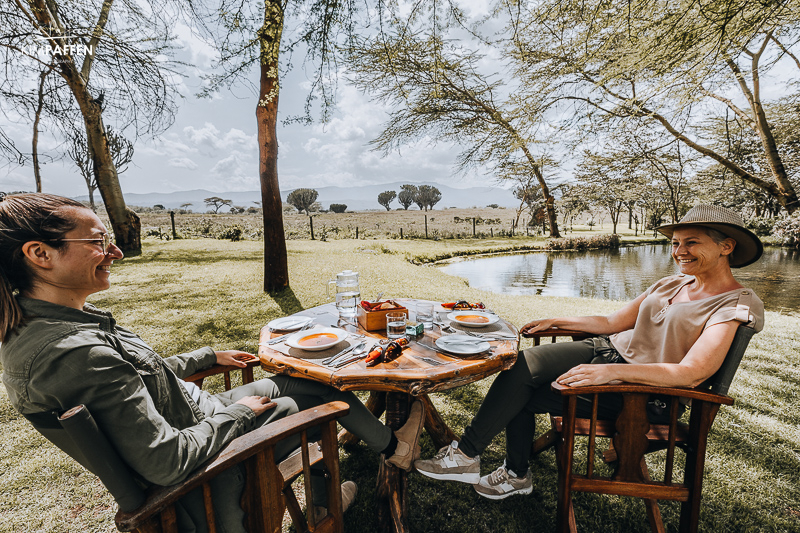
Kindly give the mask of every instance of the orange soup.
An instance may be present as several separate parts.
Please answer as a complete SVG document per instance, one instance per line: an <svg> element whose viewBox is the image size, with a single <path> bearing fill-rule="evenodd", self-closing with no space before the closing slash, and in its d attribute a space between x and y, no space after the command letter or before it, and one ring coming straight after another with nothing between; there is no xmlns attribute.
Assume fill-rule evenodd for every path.
<svg viewBox="0 0 800 533"><path fill-rule="evenodd" d="M457 320L461 322L478 323L487 323L491 320L487 317L479 315L458 315Z"/></svg>
<svg viewBox="0 0 800 533"><path fill-rule="evenodd" d="M329 333L320 333L316 334L310 335L299 340L298 344L302 346L314 347L323 345L328 344L332 341L337 339L336 335Z"/></svg>

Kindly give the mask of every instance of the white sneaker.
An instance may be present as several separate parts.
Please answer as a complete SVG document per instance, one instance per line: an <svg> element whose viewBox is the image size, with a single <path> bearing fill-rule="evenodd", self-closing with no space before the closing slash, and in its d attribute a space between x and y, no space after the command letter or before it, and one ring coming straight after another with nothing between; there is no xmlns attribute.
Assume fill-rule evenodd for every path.
<svg viewBox="0 0 800 533"><path fill-rule="evenodd" d="M415 469L420 473L433 479L458 481L473 484L478 483L480 479L480 457L470 458L459 449L457 441L453 441L451 444L440 449L435 456L430 459L420 459L414 462Z"/></svg>
<svg viewBox="0 0 800 533"><path fill-rule="evenodd" d="M505 463L489 475L481 477L478 483L474 485L474 489L482 496L494 500L502 499L515 494L530 494L533 490L530 470L526 471L525 477L516 477L513 472L507 469Z"/></svg>

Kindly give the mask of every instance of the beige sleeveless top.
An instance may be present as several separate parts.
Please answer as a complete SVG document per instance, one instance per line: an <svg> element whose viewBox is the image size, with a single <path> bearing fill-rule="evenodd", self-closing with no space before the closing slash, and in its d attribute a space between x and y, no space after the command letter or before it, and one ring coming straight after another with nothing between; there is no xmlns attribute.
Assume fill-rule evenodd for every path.
<svg viewBox="0 0 800 533"><path fill-rule="evenodd" d="M641 303L634 328L609 336L612 344L627 362L636 364L649 363L679 363L685 356L707 326L734 320L746 324L759 332L764 326L764 308L762 302L750 288L737 289L699 300L670 303L684 285L694 281L694 277L681 274L661 279L646 290L646 298Z"/></svg>

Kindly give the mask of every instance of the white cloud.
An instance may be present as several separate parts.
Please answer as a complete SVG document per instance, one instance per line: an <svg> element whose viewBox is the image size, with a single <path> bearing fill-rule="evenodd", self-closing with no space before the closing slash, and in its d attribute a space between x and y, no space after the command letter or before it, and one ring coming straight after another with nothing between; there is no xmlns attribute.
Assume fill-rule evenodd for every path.
<svg viewBox="0 0 800 533"><path fill-rule="evenodd" d="M185 168L190 170L194 170L198 168L198 165L192 159L183 157L185 158L173 158L169 160L167 164L172 167Z"/></svg>
<svg viewBox="0 0 800 533"><path fill-rule="evenodd" d="M137 145L136 150L137 155L162 156L176 158L189 154L198 153L197 149L192 147L181 141L178 135L174 133L169 133L149 143Z"/></svg>
<svg viewBox="0 0 800 533"><path fill-rule="evenodd" d="M208 155L212 155L220 151L227 151L233 148L242 148L257 149L257 135L248 135L240 129L234 128L230 129L223 135L213 123L206 122L202 128L196 128L192 126L188 126L183 129L183 133L189 140L197 146L205 148Z"/></svg>

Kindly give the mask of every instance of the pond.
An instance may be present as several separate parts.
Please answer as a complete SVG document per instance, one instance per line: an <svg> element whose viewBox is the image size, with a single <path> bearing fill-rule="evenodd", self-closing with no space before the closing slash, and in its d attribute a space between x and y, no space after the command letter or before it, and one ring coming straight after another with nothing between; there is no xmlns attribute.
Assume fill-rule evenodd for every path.
<svg viewBox="0 0 800 533"><path fill-rule="evenodd" d="M454 262L440 268L446 273L466 278L470 286L505 294L563 296L584 297L627 301L633 299L660 278L678 273L677 266L671 261L669 244L646 245L623 247L617 250L597 250L582 252L541 252L516 255L501 255ZM734 275L741 284L754 289L769 310L783 310L800 311L800 251L776 247L767 247L762 258L753 265L733 270Z"/></svg>

